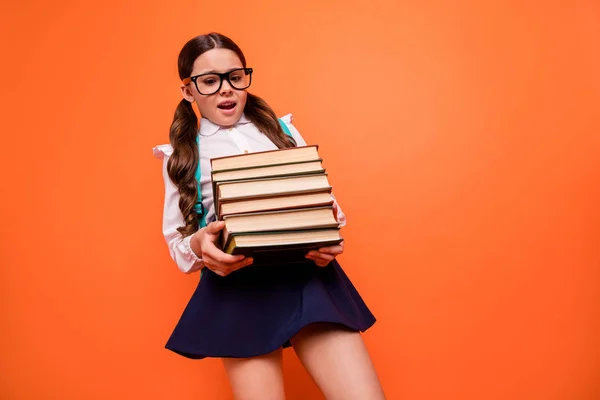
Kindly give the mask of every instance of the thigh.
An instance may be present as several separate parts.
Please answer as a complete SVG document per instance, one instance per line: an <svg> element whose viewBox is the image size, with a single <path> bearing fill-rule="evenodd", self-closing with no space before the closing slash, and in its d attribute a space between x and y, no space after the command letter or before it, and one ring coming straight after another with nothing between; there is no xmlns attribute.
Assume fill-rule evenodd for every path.
<svg viewBox="0 0 600 400"><path fill-rule="evenodd" d="M281 400L285 399L282 366L282 350L280 349L272 353L266 355L243 359L235 358L226 358L222 360L236 400Z"/></svg>
<svg viewBox="0 0 600 400"><path fill-rule="evenodd" d="M295 351L302 363L328 400L350 400L354 399L367 400L378 400L385 399L381 386L374 367L360 333L347 330L339 326L328 324L313 324L300 331L291 341Z"/></svg>

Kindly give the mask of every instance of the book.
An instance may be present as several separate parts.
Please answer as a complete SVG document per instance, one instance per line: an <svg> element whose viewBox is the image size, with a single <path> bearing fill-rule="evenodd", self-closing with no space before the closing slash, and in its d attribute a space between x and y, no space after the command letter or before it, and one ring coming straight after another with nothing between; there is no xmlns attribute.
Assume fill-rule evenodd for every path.
<svg viewBox="0 0 600 400"><path fill-rule="evenodd" d="M298 261L306 261L304 256L310 251L323 247L336 245L342 242L343 238L341 237L339 228L297 231L264 232L259 234L255 233L235 233L231 235L223 250L226 253L235 255L242 254L246 256L250 256L254 258L254 265L259 265L277 262L278 263Z"/></svg>
<svg viewBox="0 0 600 400"><path fill-rule="evenodd" d="M322 166L322 159L314 161L306 161L295 163L290 163L247 168L239 168L231 170L220 171L212 171L211 176L213 193L217 193L218 183L231 182L264 178L279 178L281 177L325 173L325 170ZM218 195L215 202L215 208L217 211L218 201Z"/></svg>
<svg viewBox="0 0 600 400"><path fill-rule="evenodd" d="M331 187L328 180L327 173L318 174L300 175L271 178L250 179L246 180L222 182L218 183L216 189L218 201L223 202L242 199L255 198L260 198L293 194L317 192L331 192Z"/></svg>
<svg viewBox="0 0 600 400"><path fill-rule="evenodd" d="M320 160L318 153L318 145L306 146L287 148L267 151L242 154L215 158L211 159L211 171L216 172L241 168L249 168L263 166L284 164Z"/></svg>
<svg viewBox="0 0 600 400"><path fill-rule="evenodd" d="M329 192L322 192L320 193L313 193L253 199L235 201L231 202L219 203L218 209L218 219L221 220L225 215L243 213L248 213L266 211L270 211L324 206L333 204L333 198Z"/></svg>
<svg viewBox="0 0 600 400"><path fill-rule="evenodd" d="M343 240L340 234L340 227L333 209L332 188L318 152L318 146L314 145L230 156L211 159L214 208L218 219L226 222L218 246L225 252L231 254L243 254L254 258L254 265L278 263L306 262L305 254L311 250L338 244Z"/></svg>
<svg viewBox="0 0 600 400"><path fill-rule="evenodd" d="M287 209L279 211L270 211L254 213L235 214L224 216L225 226L223 229L223 246L227 246L229 238L233 233L254 233L274 231L310 230L328 228L338 228L339 225L334 213L332 206L324 206L291 210Z"/></svg>
<svg viewBox="0 0 600 400"><path fill-rule="evenodd" d="M212 171L212 183L227 181L231 181L268 177L295 175L302 173L321 173L325 172L322 166L322 159L312 161L306 161L291 163L245 168L240 168L221 171Z"/></svg>

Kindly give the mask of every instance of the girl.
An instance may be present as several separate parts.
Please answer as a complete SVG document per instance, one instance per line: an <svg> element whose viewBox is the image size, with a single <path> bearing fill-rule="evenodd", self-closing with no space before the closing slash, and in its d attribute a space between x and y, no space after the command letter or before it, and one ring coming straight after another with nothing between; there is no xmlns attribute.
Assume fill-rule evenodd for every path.
<svg viewBox="0 0 600 400"><path fill-rule="evenodd" d="M230 39L220 34L213 33L192 38L179 53L178 67L183 98L177 107L170 131L170 145L155 146L154 154L163 160L165 195L163 231L172 258L185 274L201 270L202 276L197 287L165 347L187 358L221 357L236 399L283 399L282 349L291 346L327 399L383 399L383 393L375 371L360 334L374 324L375 319L335 259L343 250L343 243L306 253L307 262L292 265L253 267L251 257L227 255L218 249L215 242L225 223L216 221L212 198L210 158L307 145L291 122L291 115L282 119L292 136L286 134L272 109L260 98L247 92L253 73L239 47ZM345 226L345 215L335 201L334 206L339 224ZM191 104L195 103L202 118L199 122ZM198 162L200 166L200 182L195 178ZM196 205L199 184L202 202Z"/></svg>

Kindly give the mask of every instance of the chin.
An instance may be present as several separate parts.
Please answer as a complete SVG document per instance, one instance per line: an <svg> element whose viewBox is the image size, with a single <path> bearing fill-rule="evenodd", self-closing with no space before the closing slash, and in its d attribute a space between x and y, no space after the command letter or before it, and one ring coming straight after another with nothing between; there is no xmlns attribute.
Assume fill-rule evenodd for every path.
<svg viewBox="0 0 600 400"><path fill-rule="evenodd" d="M217 110L215 117L213 121L217 123L218 125L227 126L233 125L238 122L242 115L242 112L236 113L232 115L224 115L218 111Z"/></svg>

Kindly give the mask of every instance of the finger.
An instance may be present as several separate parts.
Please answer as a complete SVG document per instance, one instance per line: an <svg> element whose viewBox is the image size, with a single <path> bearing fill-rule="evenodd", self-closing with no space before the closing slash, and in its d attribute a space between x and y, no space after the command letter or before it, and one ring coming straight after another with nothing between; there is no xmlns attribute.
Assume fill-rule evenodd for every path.
<svg viewBox="0 0 600 400"><path fill-rule="evenodd" d="M318 251L321 253L334 254L339 254L343 253L343 249L344 250L342 245L336 245L335 246L331 246L320 248Z"/></svg>
<svg viewBox="0 0 600 400"><path fill-rule="evenodd" d="M329 265L329 263L335 259L335 257L327 254L323 254L323 255L318 257L312 256L307 256L305 257L313 261L318 266L323 267Z"/></svg>
<svg viewBox="0 0 600 400"><path fill-rule="evenodd" d="M211 271L220 276L225 276L226 272L222 269L222 267L218 265L215 261L208 257L207 257L203 259L203 260L205 268L209 269Z"/></svg>
<svg viewBox="0 0 600 400"><path fill-rule="evenodd" d="M314 250L306 254L305 257L310 259L315 260L319 258L321 253L317 252L319 251Z"/></svg>
<svg viewBox="0 0 600 400"><path fill-rule="evenodd" d="M223 229L225 225L225 221L215 221L213 222L212 222L206 226L206 233L215 234L219 232Z"/></svg>
<svg viewBox="0 0 600 400"><path fill-rule="evenodd" d="M317 266L322 267L326 266L329 262L330 261L323 260L319 258L314 256L307 255L304 257L314 262Z"/></svg>
<svg viewBox="0 0 600 400"><path fill-rule="evenodd" d="M211 270L216 271L221 271L226 275L241 268L245 267L252 264L252 260L246 259L236 263L228 264L224 264L219 262L215 260L210 260L207 264Z"/></svg>
<svg viewBox="0 0 600 400"><path fill-rule="evenodd" d="M252 257L245 258L237 262L231 263L225 263L221 262L217 259L207 256L205 263L211 270L216 271L218 270L222 272L226 275L241 268L251 265L254 261Z"/></svg>
<svg viewBox="0 0 600 400"><path fill-rule="evenodd" d="M246 257L243 255L233 255L225 253L218 248L210 241L203 249L203 256L208 257L215 261L218 264L222 265L226 264L230 264L238 262L244 259Z"/></svg>
<svg viewBox="0 0 600 400"><path fill-rule="evenodd" d="M320 249L318 250L312 250L306 254L309 255L312 257L318 257L322 254L327 254L329 253L324 253L320 251Z"/></svg>
<svg viewBox="0 0 600 400"><path fill-rule="evenodd" d="M328 262L329 262L335 259L335 256L333 255L322 253L320 253L316 258L315 256L315 260L325 260Z"/></svg>
<svg viewBox="0 0 600 400"><path fill-rule="evenodd" d="M212 271L216 273L222 269L221 265L213 259L208 256L205 255L203 259L204 263L204 265Z"/></svg>
<svg viewBox="0 0 600 400"><path fill-rule="evenodd" d="M206 267L214 273L219 276L224 277L228 275L232 272L234 272L228 269L218 265L210 264L205 264Z"/></svg>
<svg viewBox="0 0 600 400"><path fill-rule="evenodd" d="M315 260L321 258L329 260L333 260L337 255L337 253L331 254L327 253L323 253L316 251L312 251L306 255L308 256L308 257Z"/></svg>
<svg viewBox="0 0 600 400"><path fill-rule="evenodd" d="M218 264L236 262L241 260L245 257L242 255L230 255L225 253L220 249L211 241L205 241L202 246L202 258L207 259L209 258Z"/></svg>
<svg viewBox="0 0 600 400"><path fill-rule="evenodd" d="M241 261L230 265L226 266L230 273L242 268L243 268L252 264L254 260L250 257L248 257Z"/></svg>
<svg viewBox="0 0 600 400"><path fill-rule="evenodd" d="M325 261L327 260L318 259L320 260L315 261L315 264L320 267L327 267L325 266L329 265L330 261Z"/></svg>

